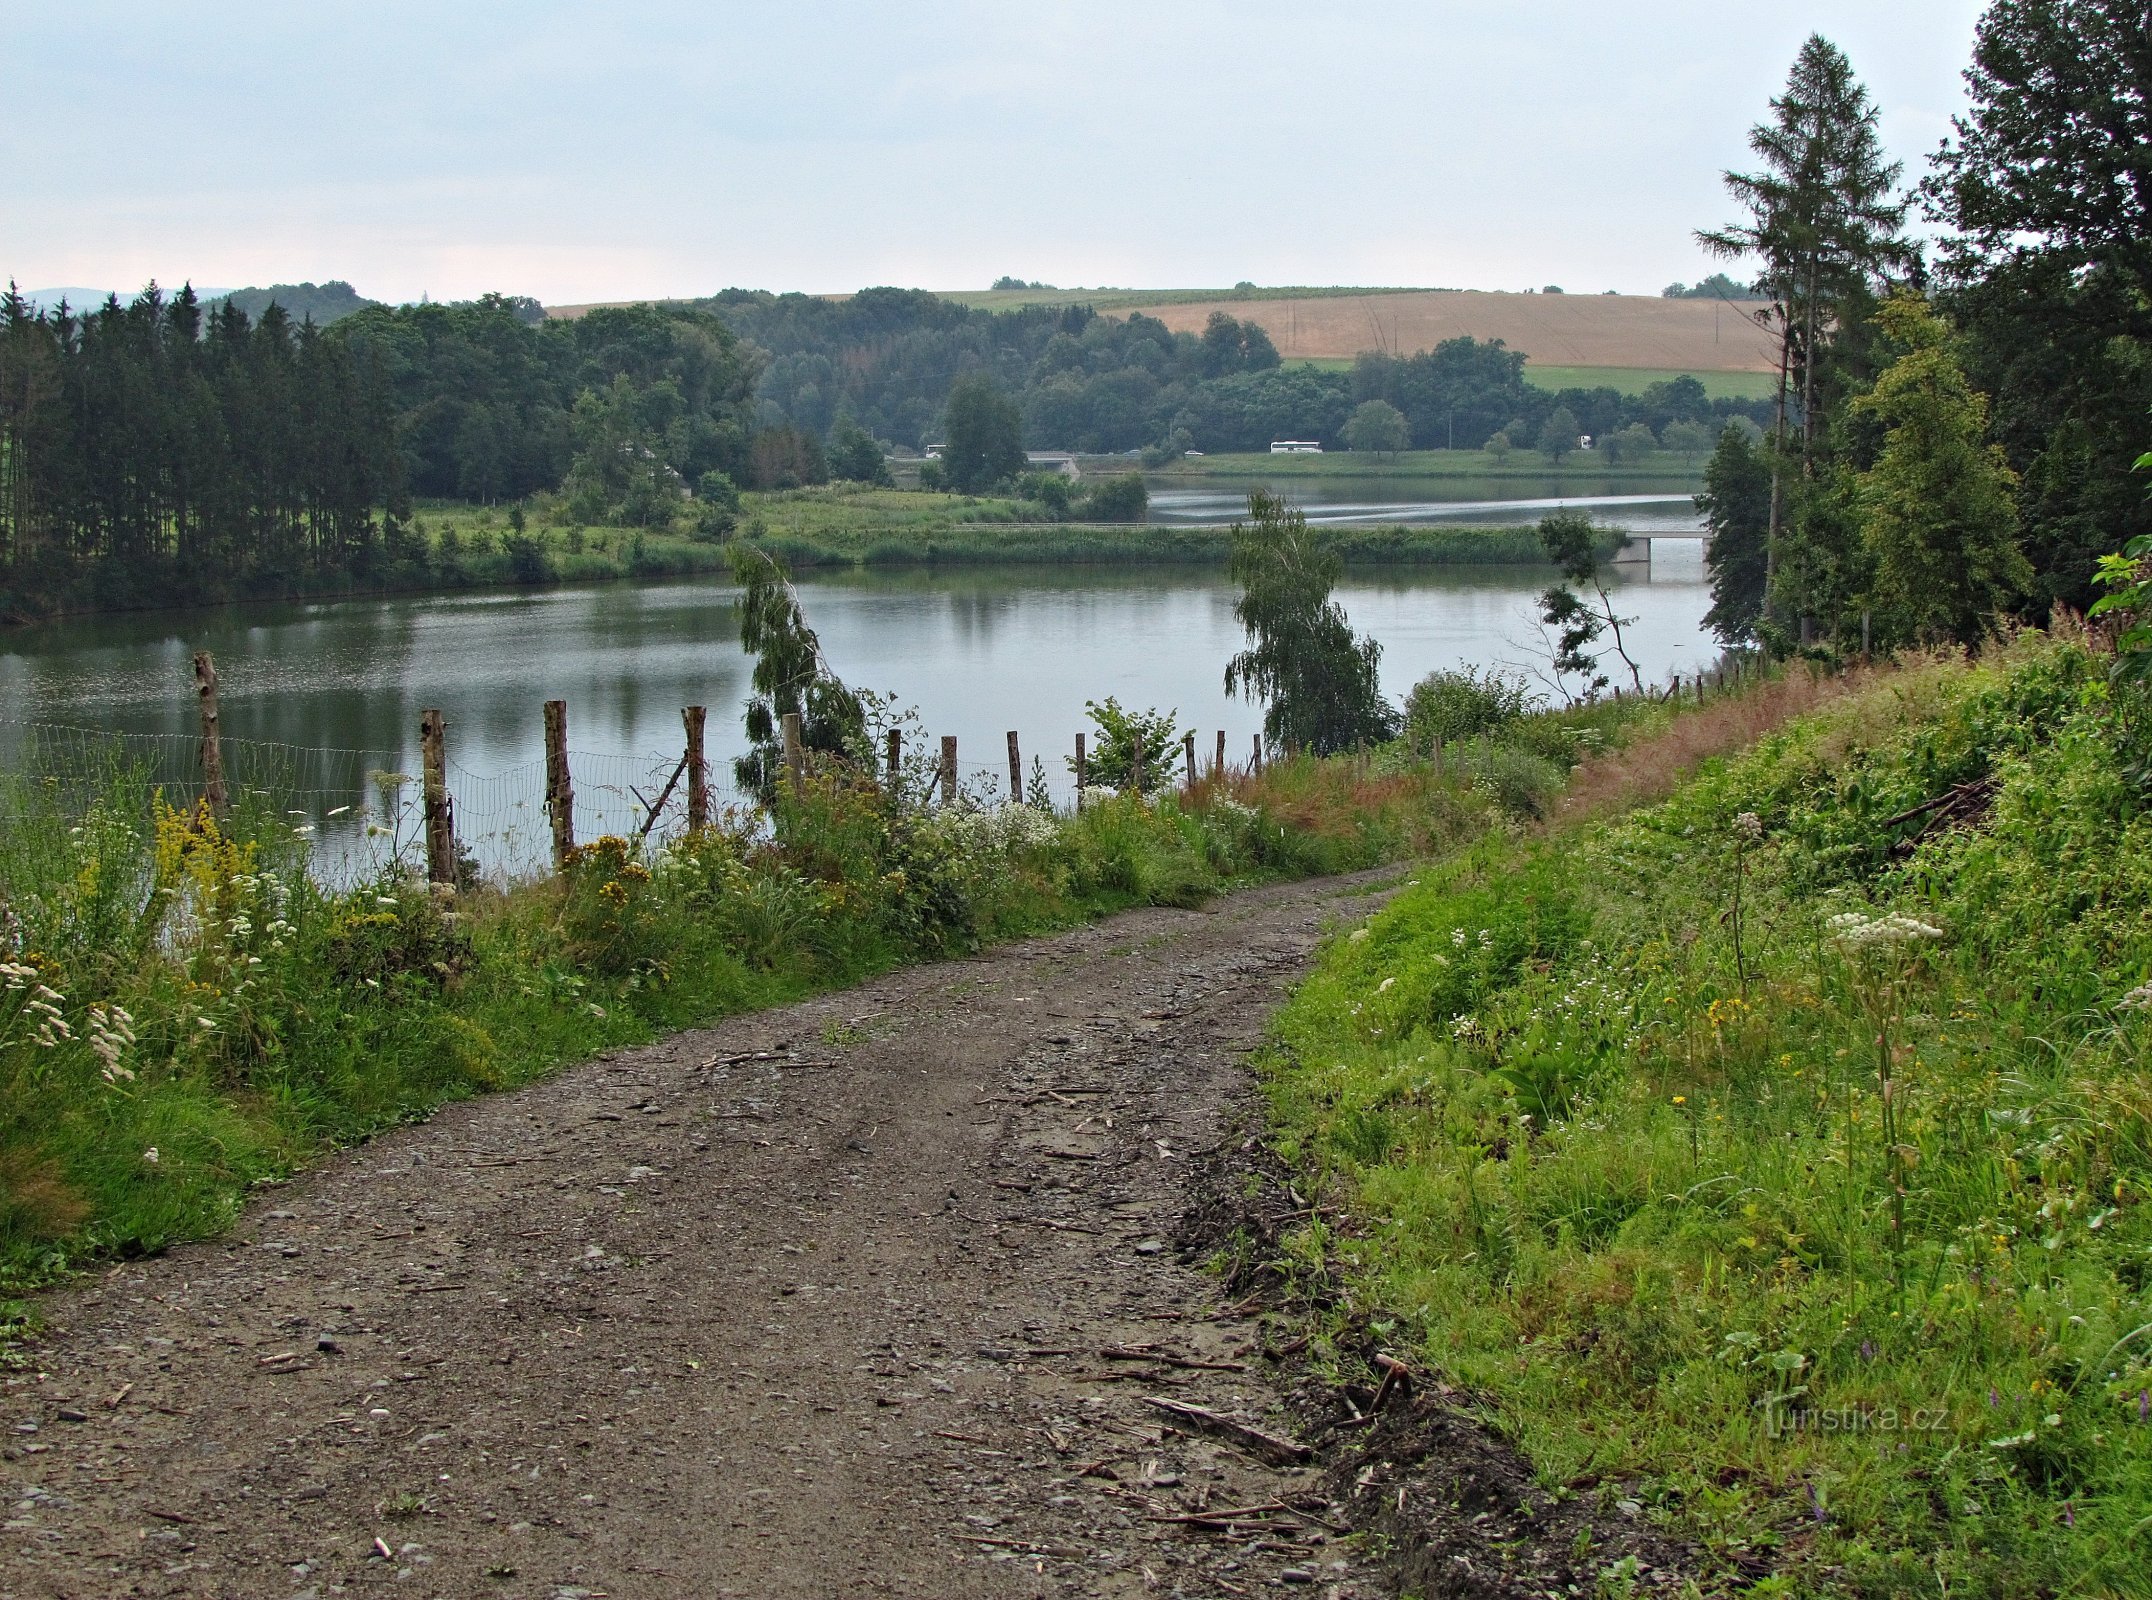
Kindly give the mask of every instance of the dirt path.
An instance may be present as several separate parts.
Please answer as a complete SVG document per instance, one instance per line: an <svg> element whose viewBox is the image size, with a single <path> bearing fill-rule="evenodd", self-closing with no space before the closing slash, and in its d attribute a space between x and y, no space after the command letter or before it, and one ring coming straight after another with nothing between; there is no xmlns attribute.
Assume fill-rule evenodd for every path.
<svg viewBox="0 0 2152 1600"><path fill-rule="evenodd" d="M386 1589L437 1596L1231 1595L1298 1584L1341 1599L1380 1592L1341 1545L1316 1467L1262 1460L1263 1447L1149 1402L1203 1406L1290 1436L1250 1322L1225 1313L1215 1281L1171 1248L1193 1171L1248 1088L1242 1056L1327 922L1364 913L1380 878L1266 888L1198 912L1152 911L670 1039L400 1130L256 1201L228 1239L113 1269L93 1286L51 1299L36 1372L5 1379L0 1596L314 1596ZM1230 1527L1165 1519L1260 1506Z"/></svg>

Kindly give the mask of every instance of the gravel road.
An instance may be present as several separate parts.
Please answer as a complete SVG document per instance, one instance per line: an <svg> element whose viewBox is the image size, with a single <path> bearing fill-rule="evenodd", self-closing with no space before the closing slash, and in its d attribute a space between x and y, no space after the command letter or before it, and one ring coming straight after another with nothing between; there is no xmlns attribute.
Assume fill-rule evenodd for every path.
<svg viewBox="0 0 2152 1600"><path fill-rule="evenodd" d="M119 1266L44 1305L49 1327L2 1389L0 1596L309 1596L382 1591L446 1597L1225 1596L1290 1589L1347 1600L1388 1591L1347 1544L1333 1480L1304 1461L1253 1321L1173 1245L1196 1172L1250 1092L1244 1056L1327 924L1364 915L1387 878L1375 875L1259 889L1197 911L1151 910L663 1040L400 1129L258 1198L226 1239Z"/></svg>

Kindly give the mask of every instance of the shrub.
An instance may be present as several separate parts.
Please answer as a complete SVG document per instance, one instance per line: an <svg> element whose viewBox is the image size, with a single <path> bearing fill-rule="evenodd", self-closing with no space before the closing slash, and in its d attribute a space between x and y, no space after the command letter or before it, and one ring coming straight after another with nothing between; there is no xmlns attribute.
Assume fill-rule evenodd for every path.
<svg viewBox="0 0 2152 1600"><path fill-rule="evenodd" d="M1422 679L1409 694L1405 705L1404 734L1417 752L1429 754L1437 743L1450 744L1494 733L1544 705L1544 699L1534 693L1521 672L1467 665L1460 670L1439 670Z"/></svg>
<svg viewBox="0 0 2152 1600"><path fill-rule="evenodd" d="M1110 523L1140 523L1146 520L1148 505L1147 489L1141 474L1132 472L1111 478L1091 489L1084 500L1084 515L1089 521Z"/></svg>

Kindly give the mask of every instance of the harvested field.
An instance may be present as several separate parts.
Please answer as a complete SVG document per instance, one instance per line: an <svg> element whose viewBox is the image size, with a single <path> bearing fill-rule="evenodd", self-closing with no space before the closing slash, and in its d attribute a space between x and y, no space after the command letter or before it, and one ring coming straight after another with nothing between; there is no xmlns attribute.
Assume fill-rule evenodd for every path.
<svg viewBox="0 0 2152 1600"><path fill-rule="evenodd" d="M1691 372L1764 372L1774 364L1770 338L1736 307L1713 301L1640 296L1519 294L1478 291L1429 291L1267 300L1221 300L1147 306L1143 311L1176 330L1200 333L1213 311L1261 324L1285 359L1350 358L1365 349L1410 354L1459 336L1501 340L1547 367L1643 368Z"/></svg>

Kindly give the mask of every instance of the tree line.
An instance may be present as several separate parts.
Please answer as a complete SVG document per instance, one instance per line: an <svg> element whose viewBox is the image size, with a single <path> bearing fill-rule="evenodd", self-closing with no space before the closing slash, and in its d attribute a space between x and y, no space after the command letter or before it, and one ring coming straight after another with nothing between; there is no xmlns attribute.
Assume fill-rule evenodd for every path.
<svg viewBox="0 0 2152 1600"><path fill-rule="evenodd" d="M961 376L982 375L1017 406L1027 447L1099 453L1146 451L1155 462L1186 451L1260 451L1281 436L1341 444L1356 409L1378 399L1404 416L1410 448L1479 448L1498 432L1529 446L1554 410L1567 407L1584 433L1607 434L1646 420L1655 431L1671 420L1720 425L1731 415L1769 416L1749 402L1706 399L1700 388L1639 399L1611 387L1550 393L1527 382L1525 357L1498 342L1459 338L1412 356L1363 355L1350 373L1284 364L1261 325L1214 312L1201 334L1177 333L1144 313L1104 317L1083 306L974 310L923 291L873 288L844 300L734 290L700 303L769 357L755 393L759 423L823 436L847 422L884 441L918 450L940 442L948 397Z"/></svg>
<svg viewBox="0 0 2152 1600"><path fill-rule="evenodd" d="M526 305L495 295L466 305L368 306L323 330L270 302L255 319L230 299L205 309L188 288L168 297L154 286L124 306L115 297L90 312L33 310L11 287L0 303L0 614L285 594L355 583L424 583L435 555L411 528L413 496L515 501L540 490L560 493L575 520L669 525L687 511L729 523L734 484L788 451L752 423L756 357L707 311L647 306L596 311L576 321L533 320Z"/></svg>
<svg viewBox="0 0 2152 1600"><path fill-rule="evenodd" d="M2094 598L2097 558L2152 530L2144 484L2130 470L2146 441L2152 371L2152 193L2128 179L2152 144L2152 68L2142 6L2127 0L1996 0L1977 26L1967 109L1914 187L1880 147L1875 106L1843 52L1818 35L1806 41L1767 117L1751 131L1755 168L1726 175L1739 219L1698 236L1717 255L1754 265L1759 319L1778 340L1777 384L1766 437L1720 439L1699 502L1711 526L1712 626L1724 640L1791 651L1979 638L2002 613L2041 618L2057 603L2083 610ZM1909 230L1917 214L1942 230L1936 245L1924 249Z"/></svg>

